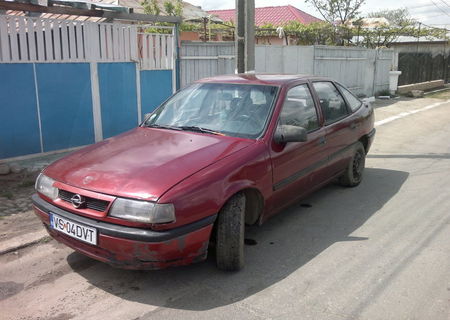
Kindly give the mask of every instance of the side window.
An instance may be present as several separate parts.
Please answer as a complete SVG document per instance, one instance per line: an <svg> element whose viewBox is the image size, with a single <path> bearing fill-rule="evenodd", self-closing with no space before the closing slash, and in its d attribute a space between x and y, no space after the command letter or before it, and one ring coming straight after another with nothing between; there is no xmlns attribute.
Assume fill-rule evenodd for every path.
<svg viewBox="0 0 450 320"><path fill-rule="evenodd" d="M349 91L349 90L342 86L338 84L337 84L341 90L341 91L348 103L352 112L357 110L362 104L362 102Z"/></svg>
<svg viewBox="0 0 450 320"><path fill-rule="evenodd" d="M342 118L348 114L345 101L335 86L330 82L314 82L313 85L317 93L320 100L321 109L325 119L325 123L328 124L336 121Z"/></svg>
<svg viewBox="0 0 450 320"><path fill-rule="evenodd" d="M280 116L280 124L285 125L290 125L303 127L308 131L318 128L318 119L316 109L309 89L307 85L299 85L289 90L286 96Z"/></svg>

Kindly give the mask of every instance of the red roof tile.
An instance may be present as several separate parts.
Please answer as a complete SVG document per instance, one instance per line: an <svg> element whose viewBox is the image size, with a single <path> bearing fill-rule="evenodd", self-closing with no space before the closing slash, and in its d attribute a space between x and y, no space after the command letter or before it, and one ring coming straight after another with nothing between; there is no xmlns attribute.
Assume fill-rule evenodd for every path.
<svg viewBox="0 0 450 320"><path fill-rule="evenodd" d="M284 24L290 21L297 21L306 24L323 21L315 17L290 5L285 6L267 7L255 8L255 24L259 26L270 23L276 26ZM218 17L224 21L235 21L235 9L229 9L225 10L211 10L207 12Z"/></svg>

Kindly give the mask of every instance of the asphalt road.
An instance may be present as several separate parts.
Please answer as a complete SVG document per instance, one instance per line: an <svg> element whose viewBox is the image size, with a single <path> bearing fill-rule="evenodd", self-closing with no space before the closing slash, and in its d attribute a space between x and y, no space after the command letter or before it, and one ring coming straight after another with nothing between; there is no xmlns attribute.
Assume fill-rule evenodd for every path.
<svg viewBox="0 0 450 320"><path fill-rule="evenodd" d="M215 268L213 259L191 266L150 272L118 270L85 257L52 241L0 256L0 319L196 319L418 319L449 320L450 314L450 102L436 99L418 99L377 107L376 114L378 123L376 140L368 156L364 180L358 188L350 189L330 185L270 220L263 227L247 229L247 238L255 240L257 245L246 246L246 267L239 273L224 273Z"/></svg>

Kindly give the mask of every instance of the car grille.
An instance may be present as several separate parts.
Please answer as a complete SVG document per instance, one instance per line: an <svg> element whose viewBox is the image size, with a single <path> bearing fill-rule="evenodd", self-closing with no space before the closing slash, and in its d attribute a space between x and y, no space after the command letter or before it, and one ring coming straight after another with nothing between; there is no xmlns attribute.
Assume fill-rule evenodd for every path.
<svg viewBox="0 0 450 320"><path fill-rule="evenodd" d="M109 203L108 201L102 200L97 199L84 196L84 197L86 201L86 208L102 212L106 211L107 207L108 207ZM59 192L59 198L64 201L71 203L71 198L76 194L62 189L60 189Z"/></svg>

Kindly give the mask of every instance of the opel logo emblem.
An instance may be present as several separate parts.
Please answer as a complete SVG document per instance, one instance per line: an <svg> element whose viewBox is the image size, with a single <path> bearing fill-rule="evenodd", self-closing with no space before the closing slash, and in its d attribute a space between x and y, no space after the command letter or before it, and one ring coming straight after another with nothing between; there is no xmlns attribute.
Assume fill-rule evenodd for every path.
<svg viewBox="0 0 450 320"><path fill-rule="evenodd" d="M76 195L72 196L70 200L72 204L75 208L81 208L85 205L86 201L84 197L78 194L74 194Z"/></svg>

